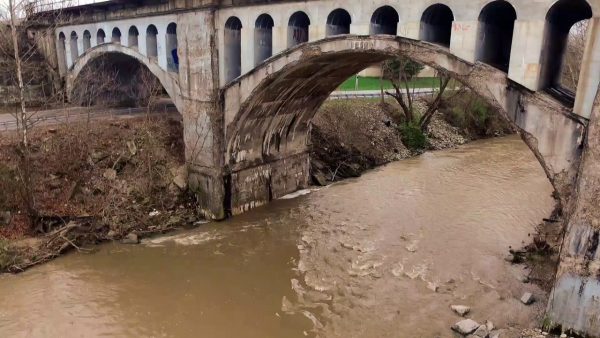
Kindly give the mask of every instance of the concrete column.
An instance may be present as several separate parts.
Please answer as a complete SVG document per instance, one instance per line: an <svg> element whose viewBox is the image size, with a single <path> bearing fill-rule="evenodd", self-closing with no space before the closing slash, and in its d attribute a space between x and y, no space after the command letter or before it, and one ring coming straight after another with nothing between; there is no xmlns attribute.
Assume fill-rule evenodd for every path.
<svg viewBox="0 0 600 338"><path fill-rule="evenodd" d="M161 27L157 27L158 31L157 40L157 53L158 53L157 57L159 66L164 70L168 72L168 67L166 47L166 32L167 26L163 24Z"/></svg>
<svg viewBox="0 0 600 338"><path fill-rule="evenodd" d="M68 37L65 41L65 53L67 68L67 70L70 69L73 64L72 56L71 52L71 48L70 37Z"/></svg>
<svg viewBox="0 0 600 338"><path fill-rule="evenodd" d="M316 41L322 39L326 37L326 33L325 29L326 25L324 24L311 23L309 27L309 41L311 42Z"/></svg>
<svg viewBox="0 0 600 338"><path fill-rule="evenodd" d="M450 50L457 56L469 62L474 62L476 53L476 44L478 25L478 21L453 21L452 28Z"/></svg>
<svg viewBox="0 0 600 338"><path fill-rule="evenodd" d="M369 35L370 31L370 22L355 22L357 23L352 22L350 26L350 34L359 35Z"/></svg>
<svg viewBox="0 0 600 338"><path fill-rule="evenodd" d="M511 52L509 71L508 75L510 79L522 85L531 90L538 90L538 84L541 67L540 63L541 59L541 53L544 37L545 20L531 21L524 21L518 20L515 21Z"/></svg>
<svg viewBox="0 0 600 338"><path fill-rule="evenodd" d="M581 116L588 118L590 117L597 89L600 83L600 17L593 17L589 22L587 35L586 50L583 57L574 108L573 112Z"/></svg>
<svg viewBox="0 0 600 338"><path fill-rule="evenodd" d="M585 149L582 158L577 183L569 202L566 212L568 224L567 231L562 247L561 258L554 287L551 294L547 310L548 324L552 326L560 325L563 330L573 330L583 336L600 337L600 282L598 278L600 274L600 250L598 250L600 233L600 209L598 205L598 198L600 191L600 88L596 86L595 100L591 114Z"/></svg>
<svg viewBox="0 0 600 338"><path fill-rule="evenodd" d="M218 61L216 48L207 48L216 38L216 31L214 24L213 12L206 11L200 12L179 14L177 18L178 28L178 33L177 37L179 46L186 46L186 53L180 53L180 61L179 84L181 91L183 106L182 115L183 119L186 160L188 168L190 189L197 195L199 212L209 219L223 219L225 215L224 207L225 191L223 172L224 152L223 115L217 103L218 95Z"/></svg>
<svg viewBox="0 0 600 338"><path fill-rule="evenodd" d="M241 53L242 75L248 72L254 68L254 26L248 27L244 26L241 31Z"/></svg>
<svg viewBox="0 0 600 338"><path fill-rule="evenodd" d="M146 41L147 35L145 28L143 31L139 31L138 42L138 50L140 53L141 54L147 57L148 57L147 52L147 39Z"/></svg>
<svg viewBox="0 0 600 338"><path fill-rule="evenodd" d="M272 41L273 45L272 56L280 53L287 49L287 25L285 26L274 26L272 30Z"/></svg>
<svg viewBox="0 0 600 338"><path fill-rule="evenodd" d="M416 21L411 21L413 22L408 22L400 24L399 23L398 30L398 36L400 36L418 40L419 38L420 25L420 21L414 22Z"/></svg>

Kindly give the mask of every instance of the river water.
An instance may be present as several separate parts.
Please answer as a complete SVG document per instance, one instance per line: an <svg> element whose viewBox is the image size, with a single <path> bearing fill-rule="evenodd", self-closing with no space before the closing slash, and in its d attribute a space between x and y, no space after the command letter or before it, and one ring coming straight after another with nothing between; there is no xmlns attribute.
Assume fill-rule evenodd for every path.
<svg viewBox="0 0 600 338"><path fill-rule="evenodd" d="M0 276L0 337L366 337L451 337L449 326L459 319L448 307L452 304L472 305L472 318L481 322L490 319L498 326L531 325L539 309L522 305L518 299L525 290L539 292L534 285L519 283L520 267L511 266L503 260L509 246L518 247L552 209L551 187L531 153L516 136L471 143L457 149L423 154L417 158L397 162L367 173L363 176L293 198L282 200L222 223L207 224L195 230L147 240L141 246L103 245L94 254L71 254L19 275Z"/></svg>

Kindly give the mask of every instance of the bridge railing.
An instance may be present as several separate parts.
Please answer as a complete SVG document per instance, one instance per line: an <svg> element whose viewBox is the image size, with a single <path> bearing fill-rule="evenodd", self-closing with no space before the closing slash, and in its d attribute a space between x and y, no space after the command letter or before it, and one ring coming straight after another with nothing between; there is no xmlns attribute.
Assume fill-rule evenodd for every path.
<svg viewBox="0 0 600 338"><path fill-rule="evenodd" d="M140 108L107 109L89 112L62 113L58 114L35 116L29 118L28 125L32 126L39 125L43 125L47 126L85 120L89 115L91 119L106 118L116 118L120 117L141 115L147 113L147 108ZM16 130L18 126L17 120L15 120L0 122L0 131L9 131ZM164 106L164 111L158 111L154 108L150 114L151 115L170 114L178 112L175 106L169 105Z"/></svg>

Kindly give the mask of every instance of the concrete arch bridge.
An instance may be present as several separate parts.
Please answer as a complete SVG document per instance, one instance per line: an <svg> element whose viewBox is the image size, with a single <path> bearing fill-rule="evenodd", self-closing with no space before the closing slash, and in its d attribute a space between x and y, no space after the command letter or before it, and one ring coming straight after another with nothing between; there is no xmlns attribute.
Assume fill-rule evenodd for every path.
<svg viewBox="0 0 600 338"><path fill-rule="evenodd" d="M190 186L196 191L202 212L210 218L221 219L229 213L237 214L304 187L309 183L308 138L311 120L322 103L345 79L371 65L401 55L451 75L492 104L517 128L557 188L561 191L576 172L589 120L598 105L595 101L600 81L600 0L429 0L421 2L380 0L366 1L349 0L277 1L245 0L161 1L141 0L134 4L112 1L65 10L69 19L57 27L52 34L56 63L70 90L83 68L100 56L112 56L142 63L160 80L183 116L186 157L190 171ZM569 31L578 21L589 20L576 93L563 88L560 82ZM597 318L600 307L590 313L561 314L556 318L561 324L600 336L600 327Z"/></svg>

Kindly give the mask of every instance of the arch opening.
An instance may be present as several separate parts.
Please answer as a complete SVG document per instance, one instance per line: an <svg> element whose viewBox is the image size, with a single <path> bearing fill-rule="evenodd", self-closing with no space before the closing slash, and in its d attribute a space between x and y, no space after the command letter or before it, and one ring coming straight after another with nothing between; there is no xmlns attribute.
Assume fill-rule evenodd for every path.
<svg viewBox="0 0 600 338"><path fill-rule="evenodd" d="M78 45L78 37L77 33L73 31L70 36L70 46L71 62L74 63L79 56Z"/></svg>
<svg viewBox="0 0 600 338"><path fill-rule="evenodd" d="M112 35L111 42L113 43L120 44L121 42L121 32L119 28L115 27L112 31Z"/></svg>
<svg viewBox="0 0 600 338"><path fill-rule="evenodd" d="M100 45L105 43L106 34L105 34L104 30L100 29L99 29L97 33L97 38L96 36L97 41L97 45Z"/></svg>
<svg viewBox="0 0 600 338"><path fill-rule="evenodd" d="M370 28L370 34L373 35L383 34L388 35L397 35L397 32L399 20L399 14L393 7L389 6L384 6L377 9L373 14L371 19Z"/></svg>
<svg viewBox="0 0 600 338"><path fill-rule="evenodd" d="M158 56L158 42L157 38L158 34L158 31L155 25L152 24L147 27L146 34L146 56L152 59L157 58Z"/></svg>
<svg viewBox="0 0 600 338"><path fill-rule="evenodd" d="M338 8L330 13L327 19L326 30L326 36L328 37L337 35L350 34L350 28L352 21L350 14L344 9Z"/></svg>
<svg viewBox="0 0 600 338"><path fill-rule="evenodd" d="M85 30L83 34L83 50L84 52L91 48L91 33L87 30Z"/></svg>
<svg viewBox="0 0 600 338"><path fill-rule="evenodd" d="M241 36L242 24L240 19L236 17L231 17L225 22L224 36L225 56L224 54L225 62L225 81L228 82L240 76L241 74Z"/></svg>
<svg viewBox="0 0 600 338"><path fill-rule="evenodd" d="M165 46L166 44L167 60L167 67L168 71L173 72L179 72L179 57L178 52L177 29L177 23L171 23L167 26L166 35L166 41Z"/></svg>
<svg viewBox="0 0 600 338"><path fill-rule="evenodd" d="M287 43L288 49L295 46L309 41L309 32L310 20L307 14L301 11L297 11L290 18L288 24L288 36Z"/></svg>
<svg viewBox="0 0 600 338"><path fill-rule="evenodd" d="M65 72L68 68L66 56L66 37L64 33L60 31L58 39L58 53L57 53L59 60L59 64Z"/></svg>
<svg viewBox="0 0 600 338"><path fill-rule="evenodd" d="M585 45L588 19L593 15L590 5L584 0L559 0L547 11L541 60L540 88L545 90L572 106L574 102Z"/></svg>
<svg viewBox="0 0 600 338"><path fill-rule="evenodd" d="M255 24L254 37L254 62L255 66L272 56L273 49L272 32L274 22L271 16L267 14L261 14L257 19Z"/></svg>
<svg viewBox="0 0 600 338"><path fill-rule="evenodd" d="M441 4L435 4L428 7L424 12L421 17L419 37L421 40L437 44L449 48L450 48L452 24L454 20L454 16L452 10L447 5Z"/></svg>
<svg viewBox="0 0 600 338"><path fill-rule="evenodd" d="M129 28L128 35L128 47L136 49L138 48L139 32L137 28L138 27L132 26Z"/></svg>
<svg viewBox="0 0 600 338"><path fill-rule="evenodd" d="M81 70L74 81L72 86L71 101L82 106L133 107L147 106L151 99L156 100L157 96L161 97L168 95L160 81L145 65L135 58L119 52L109 52L101 55L89 61Z"/></svg>
<svg viewBox="0 0 600 338"><path fill-rule="evenodd" d="M476 49L476 61L480 61L492 66L505 72L508 72L510 61L514 24L517 17L515 9L506 0L494 0L486 5L480 13Z"/></svg>

